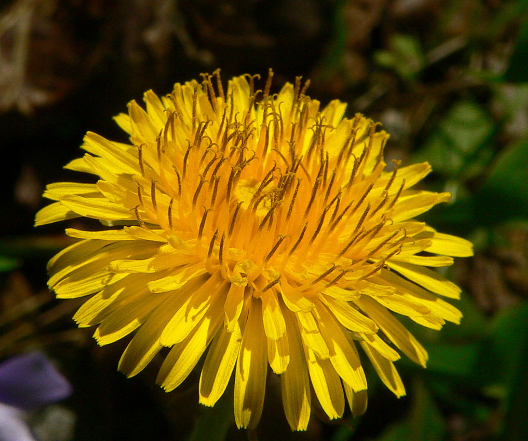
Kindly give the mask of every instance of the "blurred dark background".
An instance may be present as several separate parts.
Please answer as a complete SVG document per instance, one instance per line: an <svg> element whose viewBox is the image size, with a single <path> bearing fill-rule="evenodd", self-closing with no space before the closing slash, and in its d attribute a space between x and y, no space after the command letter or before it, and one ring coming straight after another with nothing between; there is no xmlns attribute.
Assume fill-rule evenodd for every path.
<svg viewBox="0 0 528 441"><path fill-rule="evenodd" d="M391 136L387 149L387 162L396 157L407 163L429 160L435 171L426 181L427 189L452 191L453 204L434 211L426 220L446 232L462 235L475 242L476 256L457 263L448 273L466 292L458 305L466 317L460 327L448 326L439 334L413 328L432 356L428 370L423 371L402 360L399 365L408 389L408 397L398 400L378 385L374 375L369 376L371 401L365 418L327 422L316 408L308 433L290 434L271 378L259 440L450 440L528 440L528 385L525 375L528 369L528 228L528 3L524 0L132 0L4 0L0 2L0 142L2 158L0 217L0 358L31 349L43 349L55 359L74 386L75 394L62 405L74 428L73 440L112 440L247 439L247 433L229 427L232 402L228 396L215 414L197 405L196 373L176 391L167 395L154 385L155 366L130 381L116 371L117 362L126 342L99 349L91 338L92 330L77 330L70 318L79 302L57 302L46 288L46 261L67 243L62 224L33 229L34 213L46 203L40 198L46 184L60 180L90 179L61 169L63 165L82 154L79 148L87 129L114 140L127 141L111 117L125 110L127 102L151 88L158 94L170 93L173 83L199 78L199 74L221 68L223 80L246 73L266 75L269 68L275 69L275 89L299 75L312 80L307 94L326 103L334 97L349 104L347 116L360 112L381 123Z"/></svg>

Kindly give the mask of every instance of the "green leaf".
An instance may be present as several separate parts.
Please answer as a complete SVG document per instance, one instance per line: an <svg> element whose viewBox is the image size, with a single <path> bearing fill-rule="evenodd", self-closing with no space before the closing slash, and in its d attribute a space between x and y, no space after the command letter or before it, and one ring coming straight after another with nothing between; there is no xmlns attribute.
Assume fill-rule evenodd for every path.
<svg viewBox="0 0 528 441"><path fill-rule="evenodd" d="M495 318L493 325L492 344L499 358L500 374L500 381L504 388L506 403L505 407L506 413L502 425L502 432L500 440L505 441L528 439L528 406L526 406L526 399L528 392L528 301L517 306L503 311Z"/></svg>
<svg viewBox="0 0 528 441"><path fill-rule="evenodd" d="M17 268L20 264L20 263L19 259L4 256L0 256L0 273L7 272L11 271Z"/></svg>
<svg viewBox="0 0 528 441"><path fill-rule="evenodd" d="M391 37L389 44L390 49L378 51L374 53L374 61L379 65L383 67L393 69L398 73L401 78L408 80L415 80L425 65L425 58L419 40L414 36L403 34L396 34Z"/></svg>
<svg viewBox="0 0 528 441"><path fill-rule="evenodd" d="M524 369L527 367L522 365L521 360L526 356L528 341L528 301L517 306L503 310L495 317L492 323L492 330L490 347L492 347L495 352L494 356L497 357L500 365L500 376L501 382L509 386L513 384L516 376L519 369Z"/></svg>
<svg viewBox="0 0 528 441"><path fill-rule="evenodd" d="M427 350L429 355L429 360L427 370L427 374L440 374L456 378L460 382L471 380L475 371L478 366L480 347L480 343L464 344L457 345L453 344L437 343L427 346Z"/></svg>
<svg viewBox="0 0 528 441"><path fill-rule="evenodd" d="M400 422L392 426L382 434L378 441L440 441L444 439L445 428L445 424L439 410L431 397L429 392L425 386L422 379L417 378L413 384L411 409L405 421Z"/></svg>
<svg viewBox="0 0 528 441"><path fill-rule="evenodd" d="M206 407L202 407L200 416L195 425L194 430L187 441L221 441L225 440L229 429L234 423L233 408L233 401L232 394L226 393L220 399L213 408Z"/></svg>
<svg viewBox="0 0 528 441"><path fill-rule="evenodd" d="M526 21L522 27L513 53L510 59L510 64L503 76L504 81L517 82L528 82L528 62L527 64L528 56L528 21Z"/></svg>
<svg viewBox="0 0 528 441"><path fill-rule="evenodd" d="M493 153L489 147L489 141L495 130L494 124L490 117L479 105L472 101L466 100L457 102L439 123L436 129L420 151L415 154L413 158L414 162L421 162L428 161L436 172L449 179L460 179L465 180L480 173L490 160Z"/></svg>
<svg viewBox="0 0 528 441"><path fill-rule="evenodd" d="M525 343L522 350L522 355L519 360L515 374L512 378L513 381L509 390L509 395L506 407L507 412L503 422L503 432L500 438L502 441L523 440L528 440L528 407L526 404L526 399L528 395L528 375L526 375L528 368L528 349L526 344L528 341L526 329L525 331L524 340Z"/></svg>
<svg viewBox="0 0 528 441"><path fill-rule="evenodd" d="M460 233L467 232L478 227L493 227L501 224L528 219L528 160L528 138L515 143L500 154L494 163L490 173L479 190L471 197L460 199L441 210L436 210L428 216L424 216L425 221L430 222L438 228L450 228L453 232Z"/></svg>
<svg viewBox="0 0 528 441"><path fill-rule="evenodd" d="M485 225L495 224L524 218L528 218L528 177L528 139L524 139L505 150L496 160L490 173L483 185L475 196L475 216Z"/></svg>

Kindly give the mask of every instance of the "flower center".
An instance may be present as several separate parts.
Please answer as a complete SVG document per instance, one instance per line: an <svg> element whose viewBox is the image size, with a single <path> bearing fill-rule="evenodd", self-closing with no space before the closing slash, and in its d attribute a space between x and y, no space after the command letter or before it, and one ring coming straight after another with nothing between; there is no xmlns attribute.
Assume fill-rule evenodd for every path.
<svg viewBox="0 0 528 441"><path fill-rule="evenodd" d="M237 201L241 204L241 208L247 210L252 202L262 183L255 179L241 179L238 183L235 189L234 194ZM276 187L272 185L268 185L265 189L261 189L259 198L256 206L255 213L259 218L264 216L268 213L272 206L272 195Z"/></svg>

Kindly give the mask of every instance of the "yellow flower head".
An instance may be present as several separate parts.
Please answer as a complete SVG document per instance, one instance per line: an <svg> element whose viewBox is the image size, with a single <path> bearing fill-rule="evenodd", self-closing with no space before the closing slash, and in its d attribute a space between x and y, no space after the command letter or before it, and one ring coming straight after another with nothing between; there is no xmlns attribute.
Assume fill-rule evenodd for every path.
<svg viewBox="0 0 528 441"><path fill-rule="evenodd" d="M271 73L263 91L254 91L254 76L233 77L225 92L217 73L175 87L172 93L160 98L151 91L145 92L146 111L132 100L127 113L118 115L115 120L130 136L131 144L117 143L90 132L84 138L85 156L68 164L67 168L98 176L95 185L64 182L49 185L43 196L56 201L36 214L37 226L78 217L96 218L107 227L98 231L66 230L68 235L81 240L56 255L49 263L50 285L59 298L89 297L73 317L80 327L98 326L94 335L100 345L110 344L136 331L120 360L119 369L130 377L141 371L163 348L167 348L157 380L167 392L181 384L204 355L199 388L199 403L213 407L234 375L234 410L237 427L255 427L261 415L269 367L281 380L284 411L292 430L306 430L311 410L311 387L329 419L338 418L344 413L345 397L354 415L365 411L367 383L358 353L358 346L367 355L384 384L399 397L406 393L393 363L403 354L425 367L427 352L393 314L403 315L426 327L440 329L446 321L458 323L462 313L439 297L458 298L461 290L429 267L450 266L453 256L471 256L471 243L439 232L413 219L451 195L411 189L432 170L427 162L384 171L383 146L389 136L370 120L358 114L351 119L344 118L346 104L336 100L320 110L320 103L305 95L307 83L286 84L277 95L270 95Z"/></svg>

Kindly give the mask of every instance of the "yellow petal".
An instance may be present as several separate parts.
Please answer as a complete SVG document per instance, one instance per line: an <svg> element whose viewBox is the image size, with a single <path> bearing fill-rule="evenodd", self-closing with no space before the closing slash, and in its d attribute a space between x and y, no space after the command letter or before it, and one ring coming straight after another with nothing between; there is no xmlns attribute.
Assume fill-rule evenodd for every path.
<svg viewBox="0 0 528 441"><path fill-rule="evenodd" d="M106 270L102 270L90 274L90 275L74 281L70 280L70 278L66 278L55 284L52 287L56 294L57 298L70 299L81 297L92 294L101 290L106 286L117 282L128 276L125 274L115 274Z"/></svg>
<svg viewBox="0 0 528 441"><path fill-rule="evenodd" d="M82 146L83 149L94 155L104 158L112 163L122 173L139 174L140 168L138 158L138 151L136 147L130 145L107 140L107 139L93 132L87 132L84 138L84 143Z"/></svg>
<svg viewBox="0 0 528 441"><path fill-rule="evenodd" d="M121 113L114 117L114 120L126 133L131 134L132 132L129 114Z"/></svg>
<svg viewBox="0 0 528 441"><path fill-rule="evenodd" d="M95 184L78 183L66 182L58 182L58 183L47 184L43 197L54 200L58 201L61 197L74 194L77 195L90 195L97 196L99 193Z"/></svg>
<svg viewBox="0 0 528 441"><path fill-rule="evenodd" d="M361 313L347 302L330 298L332 297L322 296L321 299L323 302L334 315L341 324L351 331L365 333L374 333L379 329L373 321Z"/></svg>
<svg viewBox="0 0 528 441"><path fill-rule="evenodd" d="M318 303L315 310L320 326L321 333L330 351L330 360L334 368L342 379L350 385L354 391L359 391L367 388L367 384L364 372L356 350L352 341L349 341L343 332L345 330L336 321L326 309L324 305Z"/></svg>
<svg viewBox="0 0 528 441"><path fill-rule="evenodd" d="M409 194L403 194L398 200L394 207L394 213L392 219L395 223L411 219L429 210L434 206L442 202L448 202L451 197L450 193L438 193L422 191L414 192L409 191Z"/></svg>
<svg viewBox="0 0 528 441"><path fill-rule="evenodd" d="M371 346L375 350L379 353L385 358L391 361L395 361L401 358L400 354L390 346L377 334L361 334L362 341Z"/></svg>
<svg viewBox="0 0 528 441"><path fill-rule="evenodd" d="M210 309L214 301L222 298L225 294L225 289L227 285L220 276L218 272L208 278L200 277L191 280L188 285L181 288L181 293L175 296L184 299L183 303L179 304L173 311L173 316L165 328L161 336L160 341L163 345L169 347L184 340L202 318ZM222 316L221 311L213 311L215 312Z"/></svg>
<svg viewBox="0 0 528 441"><path fill-rule="evenodd" d="M164 107L160 99L152 90L148 90L144 95L143 99L146 105L147 112L153 123L155 127L162 127L165 125L167 118Z"/></svg>
<svg viewBox="0 0 528 441"><path fill-rule="evenodd" d="M267 338L268 360L270 366L275 374L280 374L284 373L287 369L290 361L290 357L289 342L287 332L281 338L277 339Z"/></svg>
<svg viewBox="0 0 528 441"><path fill-rule="evenodd" d="M168 292L178 290L185 286L185 284L192 280L204 275L207 271L201 264L195 264L175 271L164 277L160 277L148 282L147 285L149 289L152 293Z"/></svg>
<svg viewBox="0 0 528 441"><path fill-rule="evenodd" d="M399 294L408 301L416 305L421 305L427 307L432 315L438 316L442 319L459 324L462 317L462 313L457 308L417 285L399 276L394 272L382 270L381 274L381 278L385 280L389 285L396 287Z"/></svg>
<svg viewBox="0 0 528 441"><path fill-rule="evenodd" d="M244 296L245 286L239 286L232 283L229 289L224 306L224 320L226 328L228 332L232 332L240 316L244 302Z"/></svg>
<svg viewBox="0 0 528 441"><path fill-rule="evenodd" d="M196 326L186 339L172 348L162 364L158 375L156 381L159 384L168 392L173 390L183 382L191 372L198 362L212 338L218 331L221 324L221 315L217 314L212 314L211 316L203 318L200 323Z"/></svg>
<svg viewBox="0 0 528 441"><path fill-rule="evenodd" d="M261 294L263 313L263 319L264 329L267 337L271 339L276 340L282 337L286 331L286 326L277 297L274 291L271 289Z"/></svg>
<svg viewBox="0 0 528 441"><path fill-rule="evenodd" d="M289 341L290 357L290 361L288 369L280 376L281 380L282 397L285 414L292 430L306 430L310 418L311 408L311 397L309 376L304 354L302 343L296 321L290 311L285 311L284 316L287 324Z"/></svg>
<svg viewBox="0 0 528 441"><path fill-rule="evenodd" d="M299 324L300 333L304 344L313 350L320 358L324 359L329 357L329 349L327 343L321 334L317 321L314 317L312 312L302 312L302 311L295 314Z"/></svg>
<svg viewBox="0 0 528 441"><path fill-rule="evenodd" d="M231 377L234 366L239 355L242 337L240 326L237 325L233 327L232 332L228 332L224 327L217 335L213 341L207 354L201 374L199 387L200 393L199 403L210 407L214 406L225 390Z"/></svg>
<svg viewBox="0 0 528 441"><path fill-rule="evenodd" d="M108 308L112 311L102 320L101 324L94 333L94 337L97 341L99 345L103 346L114 342L124 337L139 327L147 320L151 313L156 308L167 299L167 295L151 295L140 283L136 288L127 290L125 298Z"/></svg>
<svg viewBox="0 0 528 441"><path fill-rule="evenodd" d="M390 340L403 352L411 359L425 368L428 356L426 351L411 333L389 312L375 301L367 296L364 296L354 301L365 313L377 323L379 327Z"/></svg>
<svg viewBox="0 0 528 441"><path fill-rule="evenodd" d="M128 108L130 117L131 135L132 139L139 144L153 142L156 138L161 128L157 129L154 126L147 113L133 100L128 104Z"/></svg>
<svg viewBox="0 0 528 441"><path fill-rule="evenodd" d="M354 392L350 386L343 382L343 384L349 406L351 410L354 417L356 417L364 414L366 410L368 401L368 393L366 390L357 392Z"/></svg>
<svg viewBox="0 0 528 441"><path fill-rule="evenodd" d="M406 393L402 380L392 362L384 357L370 346L364 342L360 342L363 349L369 358L378 375L385 385L398 397L404 396Z"/></svg>
<svg viewBox="0 0 528 441"><path fill-rule="evenodd" d="M91 231L87 231L70 228L67 228L65 231L68 236L76 238L85 239L96 239L112 241L130 240L137 240L129 234L124 230L113 230Z"/></svg>
<svg viewBox="0 0 528 441"><path fill-rule="evenodd" d="M84 216L90 218L108 220L136 220L134 212L104 198L87 198L79 196L66 196L61 199L60 203L78 215Z"/></svg>
<svg viewBox="0 0 528 441"><path fill-rule="evenodd" d="M129 377L135 376L145 368L145 367L163 347L160 341L161 335L167 323L173 315L174 307L179 301L178 296L174 296L166 295L166 299L152 313L147 320L139 329L126 348L121 357L119 362L118 369Z"/></svg>
<svg viewBox="0 0 528 441"><path fill-rule="evenodd" d="M442 254L457 257L468 257L473 255L473 247L472 243L465 239L447 234L439 233L430 228L426 228L426 230L434 232L434 235L431 239L431 246L426 251L437 254Z"/></svg>
<svg viewBox="0 0 528 441"><path fill-rule="evenodd" d="M427 268L415 265L400 262L398 263L389 260L386 262L389 267L410 280L433 292L450 298L459 299L460 297L461 290L458 286L442 277L436 272Z"/></svg>
<svg viewBox="0 0 528 441"><path fill-rule="evenodd" d="M306 356L311 382L317 397L322 408L330 419L340 418L344 410L344 397L343 390L340 378L337 374L329 359L324 360L318 359L310 349L306 349Z"/></svg>
<svg viewBox="0 0 528 441"><path fill-rule="evenodd" d="M39 226L71 219L79 217L80 215L74 212L67 207L58 202L57 203L53 203L43 208L37 212L35 219L35 226Z"/></svg>
<svg viewBox="0 0 528 441"><path fill-rule="evenodd" d="M234 397L234 405L235 421L238 428L254 428L260 419L264 400L267 372L267 353L262 350L266 340L262 323L261 301L252 298L247 322L243 335L241 350L236 367Z"/></svg>
<svg viewBox="0 0 528 441"><path fill-rule="evenodd" d="M77 323L79 327L89 327L100 323L111 311L110 305L111 306L125 289L125 285L118 283L109 287L105 287L102 291L94 295L84 302L74 315L73 320Z"/></svg>
<svg viewBox="0 0 528 441"><path fill-rule="evenodd" d="M390 261L396 261L417 265L431 267L442 267L449 266L453 264L453 258L446 256L422 256L414 255L396 254L395 256L391 257ZM430 252L430 249L426 250Z"/></svg>

